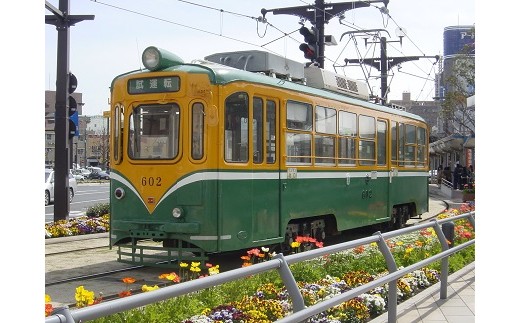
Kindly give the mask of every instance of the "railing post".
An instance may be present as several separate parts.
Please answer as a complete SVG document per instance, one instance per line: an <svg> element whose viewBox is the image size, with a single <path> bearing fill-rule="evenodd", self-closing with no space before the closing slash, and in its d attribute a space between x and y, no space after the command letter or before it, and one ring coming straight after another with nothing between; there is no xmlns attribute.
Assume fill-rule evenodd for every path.
<svg viewBox="0 0 520 323"><path fill-rule="evenodd" d="M53 310L52 315L57 315L59 318L61 322L71 323L75 323L75 321L68 306L64 306L62 307L58 307ZM62 316L64 319L64 321L61 320Z"/></svg>
<svg viewBox="0 0 520 323"><path fill-rule="evenodd" d="M296 312L304 309L305 307L303 296L302 296L292 273L283 255L284 254L279 253L272 258L280 260L280 266L278 271L283 281L292 300L293 304L293 311Z"/></svg>
<svg viewBox="0 0 520 323"><path fill-rule="evenodd" d="M388 323L397 323L397 279L390 282L389 281L388 302L387 306L388 310ZM394 258L383 237L380 231L373 234L378 235L379 239L377 242L378 247L385 259L386 264L388 269L390 273L397 271L397 266Z"/></svg>
<svg viewBox="0 0 520 323"><path fill-rule="evenodd" d="M446 299L447 297L448 278L449 270L449 256L442 258L441 263L440 291L440 299ZM447 239L436 218L432 220L435 224L433 227L439 239L441 245L442 251L447 251L450 247ZM454 241L449 242L452 244Z"/></svg>

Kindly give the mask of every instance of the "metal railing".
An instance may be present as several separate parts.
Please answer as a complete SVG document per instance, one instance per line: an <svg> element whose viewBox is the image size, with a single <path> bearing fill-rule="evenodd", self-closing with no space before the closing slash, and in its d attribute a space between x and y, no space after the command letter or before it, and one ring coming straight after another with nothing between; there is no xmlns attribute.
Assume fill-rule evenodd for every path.
<svg viewBox="0 0 520 323"><path fill-rule="evenodd" d="M194 280L148 292L114 300L82 308L71 310L67 307L57 308L52 315L46 318L45 323L61 323L84 322L191 293L257 274L276 269L279 273L292 301L293 307L293 313L276 322L300 322L306 319L382 285L389 283L387 307L388 323L397 323L397 282L400 277L441 259L440 292L440 299L447 299L447 294L449 267L448 256L474 244L475 239L450 247L448 240L453 239L454 220L467 219L475 229L475 211L440 220L436 219L425 223L386 233L376 232L372 236L322 248L285 256L278 254L271 260L245 267ZM290 269L289 265L296 263L362 246L371 243L376 243L385 260L389 274L309 307L305 307L304 300ZM430 227L434 229L441 245L441 252L407 267L398 269L394 258L385 240Z"/></svg>

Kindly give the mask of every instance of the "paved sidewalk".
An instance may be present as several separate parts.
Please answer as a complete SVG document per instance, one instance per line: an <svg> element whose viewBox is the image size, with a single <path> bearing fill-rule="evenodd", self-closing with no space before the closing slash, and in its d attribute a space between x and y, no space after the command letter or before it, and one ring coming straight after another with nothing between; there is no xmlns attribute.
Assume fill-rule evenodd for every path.
<svg viewBox="0 0 520 323"><path fill-rule="evenodd" d="M471 323L475 322L475 262L449 276L448 281L447 299L440 299L440 282L434 285L397 306L397 323ZM388 322L388 314L386 313L369 322L372 323L384 323Z"/></svg>
<svg viewBox="0 0 520 323"><path fill-rule="evenodd" d="M447 299L440 300L440 282L434 285L397 306L397 323L471 323L475 322L475 262L448 276L448 290ZM429 212L422 215L422 219L432 217L441 213L447 208L459 208L462 203L462 200L450 200L443 196L441 189L434 185L430 184L430 191ZM384 314L370 321L370 323L388 323L388 313ZM406 224L413 224L419 221L418 219L411 219Z"/></svg>

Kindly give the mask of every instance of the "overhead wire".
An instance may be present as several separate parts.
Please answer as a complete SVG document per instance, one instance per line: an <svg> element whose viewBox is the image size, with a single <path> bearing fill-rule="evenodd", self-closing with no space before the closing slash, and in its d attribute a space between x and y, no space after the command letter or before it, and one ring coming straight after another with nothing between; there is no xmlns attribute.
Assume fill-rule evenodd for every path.
<svg viewBox="0 0 520 323"><path fill-rule="evenodd" d="M186 28L205 33L225 38L230 40L239 42L253 46L263 48L268 51L277 54L276 52L265 47L268 43L263 45L259 45L251 42L236 38L228 36L222 34L222 25L223 23L221 18L221 28L220 33L218 33L191 26L184 24L179 23L166 19L139 12L129 9L107 3L97 0L91 0L92 2L114 8L120 10L152 19L175 25ZM258 18L234 12L224 10L199 4L184 0L178 0L178 1L212 10L216 10L221 14L226 13L248 18L253 19L258 22ZM275 40L278 40L291 34L295 32L294 31L288 34L284 32L272 24L267 22L266 23L270 26L285 35ZM297 40L289 36L291 38L297 41Z"/></svg>
<svg viewBox="0 0 520 323"><path fill-rule="evenodd" d="M157 17L100 1L94 0L90 0L96 3L152 19L186 28L224 38L256 47L262 48L275 54L276 52L267 48L266 46L281 39L291 39L296 42L302 42L291 35L300 29L297 29L287 33L266 20L266 18L256 17L196 3L191 1L183 0L177 0L180 2L219 12L220 16L220 33L215 32ZM229 14L255 20L257 27L257 35L261 38L265 37L269 26L282 34L281 36L261 45L223 34L224 14ZM392 21L403 33L406 38L425 56L425 54L400 26L388 12L388 11L369 2L369 6L377 8L381 13L383 21L383 26L388 27L389 21ZM356 41L356 53L361 61L369 55L369 50L372 50L372 56L375 57L375 45L365 51L365 55L362 54ZM363 28L355 24L340 18L340 24L358 31L363 31ZM323 15L329 15L328 19L342 16L346 10L332 15L323 9ZM335 68L339 58L345 50L348 42L335 60L325 57L325 59L333 63ZM370 70L362 68L363 74L367 81L372 78ZM267 25L262 36L260 35L259 28L259 23L263 23ZM302 0L299 1L317 10L321 10L314 5ZM428 74L413 62L418 69L426 75L430 76L431 70ZM389 46L404 55L404 53L391 44ZM385 14L388 18L385 24ZM392 77L396 74L391 74ZM405 73L403 71L398 72Z"/></svg>

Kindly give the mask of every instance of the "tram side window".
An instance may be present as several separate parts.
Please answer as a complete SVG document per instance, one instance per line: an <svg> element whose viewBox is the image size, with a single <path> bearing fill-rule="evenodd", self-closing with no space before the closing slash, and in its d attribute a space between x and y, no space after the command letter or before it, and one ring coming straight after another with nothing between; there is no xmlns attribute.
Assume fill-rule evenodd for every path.
<svg viewBox="0 0 520 323"><path fill-rule="evenodd" d="M267 163L270 164L275 163L276 159L276 150L277 152L276 145L276 106L274 101L267 100L266 121L266 130L265 128L266 136L266 145Z"/></svg>
<svg viewBox="0 0 520 323"><path fill-rule="evenodd" d="M122 137L123 131L122 125L124 124L124 115L123 110L124 112L123 105L117 104L114 109L113 124L114 141L113 142L113 157L116 163L120 163L121 161L122 153L123 141Z"/></svg>
<svg viewBox="0 0 520 323"><path fill-rule="evenodd" d="M328 134L331 136L315 134L315 152L316 164L335 164L335 147L336 137L335 137L337 125L336 118L337 114L335 109L316 106L315 111L315 116L316 132Z"/></svg>
<svg viewBox="0 0 520 323"><path fill-rule="evenodd" d="M376 160L375 143L376 132L375 119L374 117L359 115L359 134L360 138L359 143L359 161L360 165L375 165Z"/></svg>
<svg viewBox="0 0 520 323"><path fill-rule="evenodd" d="M397 160L398 158L398 153L397 130L398 129L397 122L393 121L391 123L391 162L392 166L397 166L398 164Z"/></svg>
<svg viewBox="0 0 520 323"><path fill-rule="evenodd" d="M195 103L192 107L192 131L191 154L193 159L198 160L202 159L204 152L204 106L200 103Z"/></svg>
<svg viewBox="0 0 520 323"><path fill-rule="evenodd" d="M253 163L257 164L263 162L263 103L263 99L255 97L253 100L253 121L252 125L253 139L252 137L253 143L252 142L253 149Z"/></svg>
<svg viewBox="0 0 520 323"><path fill-rule="evenodd" d="M377 122L377 165L382 166L386 165L386 148L387 124L385 121L379 120Z"/></svg>
<svg viewBox="0 0 520 323"><path fill-rule="evenodd" d="M249 130L248 125L248 113L249 109L248 104L248 97L247 93L239 92L229 96L225 102L225 118L226 122L224 138L225 142L225 160L229 162L247 162L249 149L248 134Z"/></svg>
<svg viewBox="0 0 520 323"><path fill-rule="evenodd" d="M356 158L356 154L357 124L357 118L356 114L343 111L339 111L339 141L338 154L339 164L346 165L355 165Z"/></svg>
<svg viewBox="0 0 520 323"><path fill-rule="evenodd" d="M410 166L415 166L416 154L416 139L417 141L416 132L416 127L413 125L406 124L405 127L406 136L405 147L405 165Z"/></svg>
<svg viewBox="0 0 520 323"><path fill-rule="evenodd" d="M157 105L141 106L134 109L130 117L129 136L129 157L135 159L173 159L178 155L179 139L179 107L175 104Z"/></svg>
<svg viewBox="0 0 520 323"><path fill-rule="evenodd" d="M306 131L312 131L312 106L309 104L302 103L291 101L287 101L287 128L290 129Z"/></svg>
<svg viewBox="0 0 520 323"><path fill-rule="evenodd" d="M426 165L427 158L426 151L426 129L424 128L418 127L417 130L417 166L420 167L425 167Z"/></svg>
<svg viewBox="0 0 520 323"><path fill-rule="evenodd" d="M311 149L312 135L310 131L313 129L312 116L312 105L293 101L287 101L287 113L286 120L287 128L295 131L290 131L286 132L286 142L287 164L300 164L309 165L311 162Z"/></svg>
<svg viewBox="0 0 520 323"><path fill-rule="evenodd" d="M403 123L399 123L398 130L398 160L399 166L404 166L405 164L404 159L405 161L405 126Z"/></svg>

